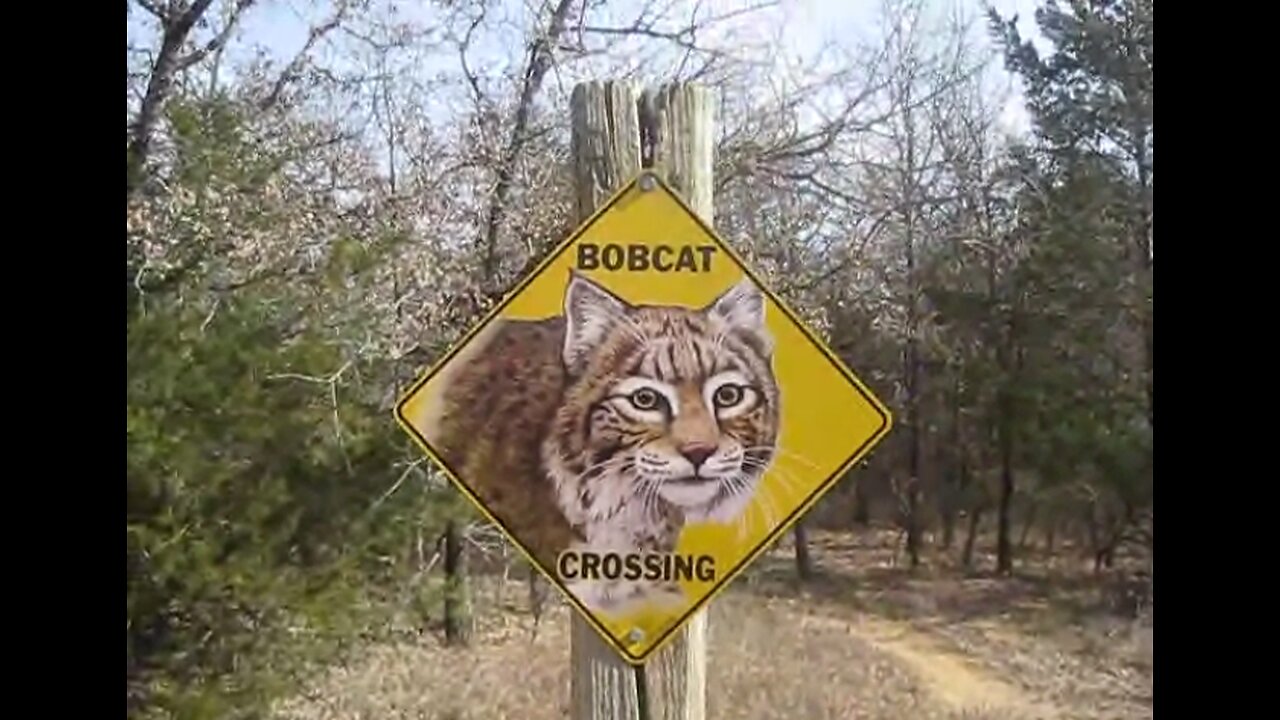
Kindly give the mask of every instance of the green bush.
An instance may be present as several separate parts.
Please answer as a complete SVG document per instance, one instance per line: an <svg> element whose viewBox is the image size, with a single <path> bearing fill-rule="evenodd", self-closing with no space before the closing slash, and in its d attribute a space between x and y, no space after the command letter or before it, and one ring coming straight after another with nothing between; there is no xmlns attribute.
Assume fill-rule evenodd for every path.
<svg viewBox="0 0 1280 720"><path fill-rule="evenodd" d="M302 375L325 379L349 361L329 338L309 331L291 338L279 309L289 304L251 296L223 301L210 320L207 308L173 306L132 318L127 329L127 655L129 715L159 711L180 717L232 717L251 714L295 678L307 663L331 652L378 608L374 591L395 580L424 518L421 480L378 502L404 471L405 447L386 410L369 405L356 378L378 377L377 368L353 365L333 384L300 379Z"/></svg>

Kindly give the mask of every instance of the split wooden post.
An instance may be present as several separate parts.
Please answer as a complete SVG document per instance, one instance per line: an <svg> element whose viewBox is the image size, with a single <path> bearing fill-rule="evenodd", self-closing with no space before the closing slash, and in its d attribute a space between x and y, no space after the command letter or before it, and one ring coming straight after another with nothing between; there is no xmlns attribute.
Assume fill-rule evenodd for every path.
<svg viewBox="0 0 1280 720"><path fill-rule="evenodd" d="M597 207L646 166L655 169L708 225L713 225L713 179L714 109L712 93L702 86L679 83L641 92L635 85L622 81L596 81L576 85L571 100L573 161L579 221L586 219ZM707 611L705 605L665 647L651 658L641 677L607 645L585 621L573 613L571 641L572 720L705 720L706 711ZM646 678L644 696L648 717L641 717L637 677Z"/></svg>

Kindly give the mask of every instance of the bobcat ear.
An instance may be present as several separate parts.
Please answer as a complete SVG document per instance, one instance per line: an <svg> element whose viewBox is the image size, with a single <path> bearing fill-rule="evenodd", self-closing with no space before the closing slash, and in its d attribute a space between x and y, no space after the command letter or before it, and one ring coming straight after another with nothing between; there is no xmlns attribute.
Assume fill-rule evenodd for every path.
<svg viewBox="0 0 1280 720"><path fill-rule="evenodd" d="M749 277L744 276L741 280L715 300L707 309L707 314L711 317L716 318L730 327L758 334L763 337L767 332L765 321L765 306L762 294Z"/></svg>
<svg viewBox="0 0 1280 720"><path fill-rule="evenodd" d="M613 326L629 310L627 304L585 276L571 270L571 277L564 297L564 315L566 322L566 329L562 360L570 374L577 374L586 364L586 360L602 341Z"/></svg>

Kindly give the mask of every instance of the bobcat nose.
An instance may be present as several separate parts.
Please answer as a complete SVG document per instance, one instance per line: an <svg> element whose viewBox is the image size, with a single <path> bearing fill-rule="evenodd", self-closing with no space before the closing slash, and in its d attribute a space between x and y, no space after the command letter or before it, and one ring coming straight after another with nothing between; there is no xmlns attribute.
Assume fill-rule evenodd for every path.
<svg viewBox="0 0 1280 720"><path fill-rule="evenodd" d="M715 451L715 446L707 443L691 443L680 446L679 451L697 470Z"/></svg>

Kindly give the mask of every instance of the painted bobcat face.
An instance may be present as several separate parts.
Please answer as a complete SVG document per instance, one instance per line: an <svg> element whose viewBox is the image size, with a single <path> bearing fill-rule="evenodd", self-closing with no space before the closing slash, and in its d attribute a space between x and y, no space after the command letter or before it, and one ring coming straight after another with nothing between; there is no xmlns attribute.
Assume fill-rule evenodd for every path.
<svg viewBox="0 0 1280 720"><path fill-rule="evenodd" d="M657 497L680 509L686 519L728 522L744 509L772 457L778 429L779 394L771 365L772 342L765 325L763 297L746 278L703 309L630 305L576 272L566 291L563 361L571 381L544 451L565 501L584 519L606 520L633 503L651 504Z"/></svg>

